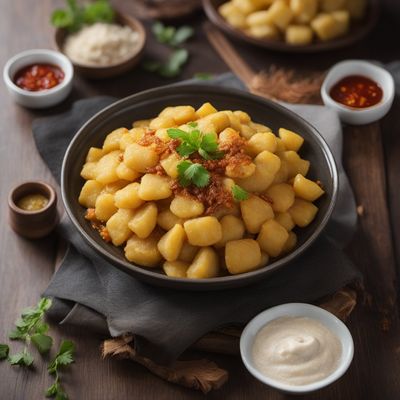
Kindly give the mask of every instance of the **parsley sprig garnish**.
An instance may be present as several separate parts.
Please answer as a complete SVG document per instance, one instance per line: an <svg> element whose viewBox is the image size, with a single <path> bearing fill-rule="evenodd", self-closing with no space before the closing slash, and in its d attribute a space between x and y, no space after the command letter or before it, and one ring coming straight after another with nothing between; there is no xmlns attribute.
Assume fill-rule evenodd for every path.
<svg viewBox="0 0 400 400"><path fill-rule="evenodd" d="M179 183L182 187L186 187L192 184L200 188L206 187L209 183L210 177L208 170L198 163L193 163L188 160L184 160L179 163L177 167L178 171L178 179Z"/></svg>
<svg viewBox="0 0 400 400"><path fill-rule="evenodd" d="M49 326L43 321L45 312L50 308L52 303L50 299L42 298L36 306L32 308L28 308L23 311L20 318L15 323L16 328L9 334L9 338L13 340L19 340L24 342L25 346L22 352L10 356L9 360L12 365L31 366L34 360L32 355L28 351L29 344L32 343L38 350L42 354L43 354L49 351L53 342L52 338L45 334L47 333Z"/></svg>
<svg viewBox="0 0 400 400"><path fill-rule="evenodd" d="M46 391L46 397L54 397L58 400L67 400L68 397L63 388L60 382L59 370L64 367L74 362L73 357L75 349L73 342L68 340L64 340L61 344L58 353L48 366L48 372L55 376L55 380L53 384Z"/></svg>
<svg viewBox="0 0 400 400"><path fill-rule="evenodd" d="M169 137L181 140L181 144L177 147L176 151L183 157L187 157L197 151L201 157L207 160L223 158L224 153L218 150L217 136L213 133L202 133L197 127L197 123L193 122L188 125L191 129L188 132L178 128L171 128L167 130Z"/></svg>
<svg viewBox="0 0 400 400"><path fill-rule="evenodd" d="M233 185L231 189L234 200L238 202L243 201L248 199L249 195L249 193L238 185L236 184L234 185Z"/></svg>

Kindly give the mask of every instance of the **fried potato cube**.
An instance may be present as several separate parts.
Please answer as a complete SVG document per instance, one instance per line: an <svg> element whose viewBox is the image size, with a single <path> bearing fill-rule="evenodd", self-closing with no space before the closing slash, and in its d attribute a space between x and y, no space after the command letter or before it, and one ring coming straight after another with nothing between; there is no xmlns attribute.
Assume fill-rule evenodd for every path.
<svg viewBox="0 0 400 400"><path fill-rule="evenodd" d="M319 13L311 22L311 26L314 31L317 35L322 41L327 41L335 38L340 36L340 25L336 19L330 14L324 13Z"/></svg>
<svg viewBox="0 0 400 400"><path fill-rule="evenodd" d="M240 202L240 207L242 215L243 220L246 227L247 231L254 234L259 232L263 223L268 220L274 218L274 213L272 208L270 204L257 196L253 195L246 200Z"/></svg>
<svg viewBox="0 0 400 400"><path fill-rule="evenodd" d="M166 128L161 128L156 131L155 136L157 137L165 143L167 143L172 140L171 139L168 133L168 129Z"/></svg>
<svg viewBox="0 0 400 400"><path fill-rule="evenodd" d="M207 102L200 107L200 108L196 110L196 114L197 118L202 118L207 116L211 114L217 113L218 111L211 103ZM233 4L230 2L226 3L220 7L222 7L229 4Z"/></svg>
<svg viewBox="0 0 400 400"><path fill-rule="evenodd" d="M116 171L116 173L119 179L123 180L132 181L136 180L140 175L140 173L130 168L123 162L122 162L117 166Z"/></svg>
<svg viewBox="0 0 400 400"><path fill-rule="evenodd" d="M120 208L117 212L110 217L107 222L106 227L111 238L112 242L115 246L119 246L125 242L132 235L132 231L129 229L128 224L130 220L134 214L133 210L129 209L124 209Z"/></svg>
<svg viewBox="0 0 400 400"><path fill-rule="evenodd" d="M320 6L322 11L326 12L330 12L342 9L345 7L346 0L320 0Z"/></svg>
<svg viewBox="0 0 400 400"><path fill-rule="evenodd" d="M157 247L158 236L153 234L145 239L141 239L134 235L128 240L125 249L125 255L128 260L142 266L149 267L157 267L162 262L162 257Z"/></svg>
<svg viewBox="0 0 400 400"><path fill-rule="evenodd" d="M221 240L217 242L214 246L217 248L224 247L227 242L234 240L238 240L242 238L245 232L245 227L243 221L239 218L235 216L231 215L227 215L222 217L220 221L221 226L222 230L222 236Z"/></svg>
<svg viewBox="0 0 400 400"><path fill-rule="evenodd" d="M279 169L274 178L273 183L274 184L284 183L288 181L289 173L289 167L287 161L283 159L281 159L281 165Z"/></svg>
<svg viewBox="0 0 400 400"><path fill-rule="evenodd" d="M255 129L248 125L242 124L241 128L240 133L241 136L246 139L250 139L253 135L257 133Z"/></svg>
<svg viewBox="0 0 400 400"><path fill-rule="evenodd" d="M284 183L279 183L281 184L276 184L269 187L265 193L272 201L272 208L274 212L284 212L288 210L293 204L295 199L295 193L292 186L288 184Z"/></svg>
<svg viewBox="0 0 400 400"><path fill-rule="evenodd" d="M290 0L290 7L294 14L296 22L303 24L307 24L313 19L317 12L318 8L318 0Z"/></svg>
<svg viewBox="0 0 400 400"><path fill-rule="evenodd" d="M176 224L173 228L163 235L157 245L158 249L164 258L168 261L173 261L177 260L182 248L184 242L186 238L185 231L181 224Z"/></svg>
<svg viewBox="0 0 400 400"><path fill-rule="evenodd" d="M191 245L198 246L210 246L216 243L221 240L222 236L222 228L217 218L210 216L206 216L189 220L184 223L184 228L187 235L188 241Z"/></svg>
<svg viewBox="0 0 400 400"><path fill-rule="evenodd" d="M155 227L157 223L157 216L158 212L156 204L154 202L146 203L139 208L135 210L134 214L131 220L129 221L128 226L132 232L134 232L138 237L142 239L147 238L151 234Z"/></svg>
<svg viewBox="0 0 400 400"><path fill-rule="evenodd" d="M266 252L269 256L274 257L279 256L282 252L284 246L289 236L287 230L277 222L272 219L265 222L262 226L259 234L257 240L259 244L261 249Z"/></svg>
<svg viewBox="0 0 400 400"><path fill-rule="evenodd" d="M144 128L149 127L151 120L149 119L146 119L142 120L138 120L133 122L133 125L132 123L133 128Z"/></svg>
<svg viewBox="0 0 400 400"><path fill-rule="evenodd" d="M316 215L318 211L318 207L311 203L305 200L300 199L296 199L292 207L288 211L296 225L300 227L306 227L312 222Z"/></svg>
<svg viewBox="0 0 400 400"><path fill-rule="evenodd" d="M256 132L272 132L271 128L263 124L258 123L250 122L249 126L256 130Z"/></svg>
<svg viewBox="0 0 400 400"><path fill-rule="evenodd" d="M248 141L246 145L246 151L249 155L253 157L257 156L261 152L266 150L273 153L276 151L277 145L276 136L271 132L260 132L253 135Z"/></svg>
<svg viewBox="0 0 400 400"><path fill-rule="evenodd" d="M172 191L170 185L170 179L166 177L153 174L145 174L141 179L139 191L138 193L140 198L147 201L154 200L166 199L172 195Z"/></svg>
<svg viewBox="0 0 400 400"><path fill-rule="evenodd" d="M97 162L86 162L83 166L83 167L80 174L83 179L87 180L96 179L97 173Z"/></svg>
<svg viewBox="0 0 400 400"><path fill-rule="evenodd" d="M296 196L305 200L312 202L321 197L324 193L324 191L317 183L310 180L299 174L295 177L293 186Z"/></svg>
<svg viewBox="0 0 400 400"><path fill-rule="evenodd" d="M268 39L275 40L279 38L280 36L279 30L273 25L269 25L265 24L267 25L251 25L246 31L247 34L258 39Z"/></svg>
<svg viewBox="0 0 400 400"><path fill-rule="evenodd" d="M233 111L233 114L238 117L241 124L247 124L251 122L251 119L248 113L245 112L240 110L235 110L237 111Z"/></svg>
<svg viewBox="0 0 400 400"><path fill-rule="evenodd" d="M191 245L186 241L185 241L182 246L178 259L185 262L190 263L192 262L196 255L199 250L199 247Z"/></svg>
<svg viewBox="0 0 400 400"><path fill-rule="evenodd" d="M232 0L232 3L243 13L247 15L248 14L260 9L270 6L273 2L275 0Z"/></svg>
<svg viewBox="0 0 400 400"><path fill-rule="evenodd" d="M248 272L258 268L260 264L261 260L261 252L259 244L255 240L251 239L243 239L237 240L230 241L226 244L225 251L225 260L226 266L228 270L231 274L238 274Z"/></svg>
<svg viewBox="0 0 400 400"><path fill-rule="evenodd" d="M268 254L262 251L261 252L261 260L257 268L261 268L266 266L267 264L268 266L269 260L270 258Z"/></svg>
<svg viewBox="0 0 400 400"><path fill-rule="evenodd" d="M238 139L240 138L240 135L237 130L234 129L230 127L229 127L220 132L220 133L218 137L219 144L229 144L233 143Z"/></svg>
<svg viewBox="0 0 400 400"><path fill-rule="evenodd" d="M261 192L265 190L270 186L273 181L276 174L279 171L281 163L280 158L274 154L268 151L264 151L259 153L254 160L255 166L256 164L256 169L254 173L251 177L243 179L237 179L237 183L243 188L248 191L253 192Z"/></svg>
<svg viewBox="0 0 400 400"><path fill-rule="evenodd" d="M105 185L102 191L104 193L109 193L114 194L119 190L120 190L128 185L131 182L129 182L125 180L119 180Z"/></svg>
<svg viewBox="0 0 400 400"><path fill-rule="evenodd" d="M285 0L275 0L271 6L268 10L268 15L271 22L278 28L282 31L286 31L285 30L292 20L294 16L293 12Z"/></svg>
<svg viewBox="0 0 400 400"><path fill-rule="evenodd" d="M87 208L91 208L95 207L95 203L97 198L100 194L103 188L103 185L95 180L90 180L86 181L81 190L78 201L83 206Z"/></svg>
<svg viewBox="0 0 400 400"><path fill-rule="evenodd" d="M247 25L250 26L263 26L267 25L271 26L273 22L273 20L268 10L260 10L262 11L257 11L253 12L247 16L246 21Z"/></svg>
<svg viewBox="0 0 400 400"><path fill-rule="evenodd" d="M238 178L242 179L249 178L254 174L256 170L256 166L254 163L250 162L251 163L236 164L238 163L228 163L228 164L225 169L225 175L231 178Z"/></svg>
<svg viewBox="0 0 400 400"><path fill-rule="evenodd" d="M348 11L346 10L339 10L331 13L332 17L336 20L337 24L338 35L342 35L346 34L349 30L350 24L350 15Z"/></svg>
<svg viewBox="0 0 400 400"><path fill-rule="evenodd" d="M118 208L134 209L142 205L144 202L139 196L139 192L140 186L138 182L134 182L117 191L114 198L115 204Z"/></svg>
<svg viewBox="0 0 400 400"><path fill-rule="evenodd" d="M178 217L174 214L168 209L162 211L158 213L157 222L158 225L163 229L167 231L171 229L175 224L183 224L184 220Z"/></svg>
<svg viewBox="0 0 400 400"><path fill-rule="evenodd" d="M292 131L283 128L279 128L279 136L284 144L286 149L298 152L304 142L304 139L298 134Z"/></svg>
<svg viewBox="0 0 400 400"><path fill-rule="evenodd" d="M170 205L170 209L172 213L173 213L178 217L184 219L197 217L203 214L204 210L204 205L199 201L193 198L182 196L177 196L173 198L173 199Z"/></svg>
<svg viewBox="0 0 400 400"><path fill-rule="evenodd" d="M217 253L213 249L209 247L202 247L199 251L187 271L187 277L193 279L201 279L212 278L218 276L219 268L219 262Z"/></svg>
<svg viewBox="0 0 400 400"><path fill-rule="evenodd" d="M281 138L278 137L276 138L277 142L277 146L276 153L281 152L288 150L285 146L284 143Z"/></svg>
<svg viewBox="0 0 400 400"><path fill-rule="evenodd" d="M295 224L291 216L288 212L284 212L282 213L277 213L275 216L275 220L287 230L288 232L292 230L295 226Z"/></svg>
<svg viewBox="0 0 400 400"><path fill-rule="evenodd" d="M114 195L109 193L103 193L98 196L95 203L95 215L98 220L103 221L108 221L118 210L114 203Z"/></svg>
<svg viewBox="0 0 400 400"><path fill-rule="evenodd" d="M365 0L347 0L346 5L345 3L345 8L349 11L351 18L358 19L362 19L365 15L366 10L367 6L367 1Z"/></svg>
<svg viewBox="0 0 400 400"><path fill-rule="evenodd" d="M128 131L128 133L122 135L121 140L120 138L119 144L120 150L125 151L127 147L131 144L136 143L142 138L145 132L145 128L132 128L132 129Z"/></svg>
<svg viewBox="0 0 400 400"><path fill-rule="evenodd" d="M91 147L88 152L87 154L86 161L87 163L91 162L95 162L99 160L104 154L104 150L99 148L93 147Z"/></svg>
<svg viewBox="0 0 400 400"><path fill-rule="evenodd" d="M175 260L177 261L168 261L164 262L163 267L163 269L166 275L170 277L179 278L186 278L187 272L188 269L190 264L186 262Z"/></svg>
<svg viewBox="0 0 400 400"><path fill-rule="evenodd" d="M214 128L214 132L218 134L221 132L226 128L230 126L230 121L229 117L226 112L222 111L219 111L219 112L211 114L204 118L204 120L210 122ZM211 133L211 131L201 130L205 133Z"/></svg>
<svg viewBox="0 0 400 400"><path fill-rule="evenodd" d="M146 172L147 169L155 166L159 162L159 157L155 151L150 147L142 146L136 143L133 143L128 146L125 151L124 156L124 161L127 166L132 169L139 172Z"/></svg>
<svg viewBox="0 0 400 400"><path fill-rule="evenodd" d="M288 253L292 251L296 246L297 244L297 236L294 232L290 231L289 234L289 236L283 248L283 253Z"/></svg>
<svg viewBox="0 0 400 400"><path fill-rule="evenodd" d="M311 43L313 39L313 33L312 29L308 26L302 25L289 25L286 31L285 38L286 42L292 45L306 45Z"/></svg>
<svg viewBox="0 0 400 400"><path fill-rule="evenodd" d="M285 151L280 154L280 157L287 163L288 171L288 179L292 178L298 174L305 176L307 175L310 165L310 161L301 159L299 155L294 151Z"/></svg>
<svg viewBox="0 0 400 400"><path fill-rule="evenodd" d="M151 121L149 126L151 130L152 129L157 130L163 128L170 128L176 126L176 122L175 122L174 118L165 116L159 117L157 117L152 120Z"/></svg>
<svg viewBox="0 0 400 400"><path fill-rule="evenodd" d="M246 22L246 17L243 13L238 10L234 11L232 11L226 18L226 22L227 20L228 24L238 29L244 29L247 27Z"/></svg>
<svg viewBox="0 0 400 400"><path fill-rule="evenodd" d="M169 176L175 180L178 176L178 172L177 168L178 164L182 161L180 157L175 153L171 153L170 155L160 161L160 163L163 168L167 174Z"/></svg>
<svg viewBox="0 0 400 400"><path fill-rule="evenodd" d="M103 151L106 153L116 150L120 150L120 140L124 134L128 133L128 129L124 128L119 128L107 135L103 145Z"/></svg>
<svg viewBox="0 0 400 400"><path fill-rule="evenodd" d="M106 184L119 180L116 170L120 162L120 151L116 150L106 154L97 162L96 173L96 180L101 183Z"/></svg>
<svg viewBox="0 0 400 400"><path fill-rule="evenodd" d="M174 119L177 125L185 124L196 119L197 119L196 113L194 108L191 106L176 106L178 107L174 107L173 115L173 119Z"/></svg>

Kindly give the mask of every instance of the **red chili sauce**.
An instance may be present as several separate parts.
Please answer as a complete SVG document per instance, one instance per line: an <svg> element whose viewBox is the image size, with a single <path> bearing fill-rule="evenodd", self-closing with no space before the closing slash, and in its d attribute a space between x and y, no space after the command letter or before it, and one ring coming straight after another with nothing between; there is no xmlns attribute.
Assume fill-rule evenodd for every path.
<svg viewBox="0 0 400 400"><path fill-rule="evenodd" d="M40 91L50 89L56 86L61 83L64 79L64 73L60 67L50 64L33 64L28 66L27 66L18 71L14 77L14 81L17 86L25 90L30 91Z"/></svg>
<svg viewBox="0 0 400 400"><path fill-rule="evenodd" d="M382 100L383 92L379 85L374 81L366 77L358 75L351 75L342 79L333 86L330 92L330 95L335 101L347 106L355 108L365 108L373 106L377 104Z"/></svg>

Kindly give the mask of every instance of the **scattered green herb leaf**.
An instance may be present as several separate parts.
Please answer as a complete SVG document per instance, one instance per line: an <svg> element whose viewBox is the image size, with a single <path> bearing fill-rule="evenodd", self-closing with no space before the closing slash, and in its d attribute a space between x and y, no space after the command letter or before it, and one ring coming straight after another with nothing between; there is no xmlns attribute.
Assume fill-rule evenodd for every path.
<svg viewBox="0 0 400 400"><path fill-rule="evenodd" d="M24 350L9 357L9 361L11 365L17 365L24 366L28 367L32 365L34 360L32 355L28 352L26 348L24 348Z"/></svg>
<svg viewBox="0 0 400 400"><path fill-rule="evenodd" d="M167 61L163 63L158 61L152 60L147 60L142 63L144 69L150 72L156 73L163 77L168 78L173 78L179 75L182 71L183 65L187 62L188 58L188 51L185 49L177 49L172 53Z"/></svg>
<svg viewBox="0 0 400 400"><path fill-rule="evenodd" d="M193 163L189 160L185 160L181 162L177 165L178 173L178 180L181 186L186 187L193 183L196 186L201 188L207 186L209 183L210 175L206 168L204 168L201 164Z"/></svg>
<svg viewBox="0 0 400 400"><path fill-rule="evenodd" d="M0 360L6 359L8 357L9 351L9 346L5 344L0 344Z"/></svg>
<svg viewBox="0 0 400 400"><path fill-rule="evenodd" d="M236 201L240 202L241 201L247 200L249 196L249 193L238 185L234 184L236 185L233 185L231 190L232 192L232 194L235 200Z"/></svg>
<svg viewBox="0 0 400 400"><path fill-rule="evenodd" d="M173 47L176 47L183 44L185 42L191 37L192 37L194 33L194 29L192 27L185 25L178 28L171 26L166 26L158 21L152 25L152 31L158 42L160 43L169 45Z"/></svg>
<svg viewBox="0 0 400 400"><path fill-rule="evenodd" d="M182 26L177 29L176 30L174 35L170 42L170 45L174 46L178 46L184 43L190 38L194 35L194 29L189 26L186 25Z"/></svg>
<svg viewBox="0 0 400 400"><path fill-rule="evenodd" d="M194 74L194 76L195 79L207 81L212 79L213 77L214 76L210 73L202 72L201 72Z"/></svg>
<svg viewBox="0 0 400 400"><path fill-rule="evenodd" d="M41 354L43 354L49 351L53 343L53 339L49 336L41 333L37 333L31 336L31 341L35 346Z"/></svg>

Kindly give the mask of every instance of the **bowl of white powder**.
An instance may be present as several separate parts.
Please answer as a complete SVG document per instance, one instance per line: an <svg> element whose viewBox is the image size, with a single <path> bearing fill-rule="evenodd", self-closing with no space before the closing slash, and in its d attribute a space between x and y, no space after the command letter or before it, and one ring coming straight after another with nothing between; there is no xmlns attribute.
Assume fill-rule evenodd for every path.
<svg viewBox="0 0 400 400"><path fill-rule="evenodd" d="M94 79L99 79L111 77L122 74L135 66L141 58L145 44L146 36L145 29L139 20L127 15L117 13L115 23L109 23L97 22L91 25L85 25L78 32L70 33L63 29L56 29L55 39L58 49L68 57L75 67L75 71L86 77Z"/></svg>

